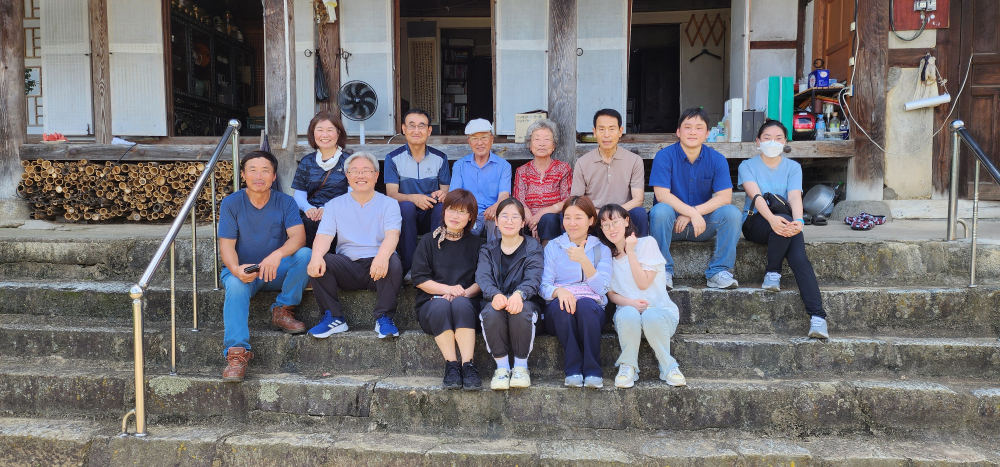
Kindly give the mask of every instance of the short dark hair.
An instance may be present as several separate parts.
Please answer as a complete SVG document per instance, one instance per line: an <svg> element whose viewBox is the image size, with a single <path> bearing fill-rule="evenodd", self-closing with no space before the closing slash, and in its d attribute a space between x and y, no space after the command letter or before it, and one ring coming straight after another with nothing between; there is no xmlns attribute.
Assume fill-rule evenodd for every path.
<svg viewBox="0 0 1000 467"><path fill-rule="evenodd" d="M318 149L314 134L315 127L321 122L326 121L330 121L334 126L338 132L337 145L342 149L346 148L347 133L341 119L336 115L329 111L321 110L311 120L308 127L307 137L309 145L314 149Z"/></svg>
<svg viewBox="0 0 1000 467"><path fill-rule="evenodd" d="M702 120L706 125L706 126L710 126L709 117L707 113L702 107L696 107L687 109L682 113L678 121L678 128L688 119L694 118L698 118Z"/></svg>
<svg viewBox="0 0 1000 467"><path fill-rule="evenodd" d="M407 117L414 114L421 115L427 119L427 124L430 125L431 121L429 114L424 110L420 108L412 108L404 114L401 122L405 125Z"/></svg>
<svg viewBox="0 0 1000 467"><path fill-rule="evenodd" d="M619 253L615 244L607 239L600 225L604 220L612 220L615 216L629 221L624 234L625 238L633 234L638 235L635 227L630 218L629 212L619 205L615 204L608 204L601 208L598 214L597 236L611 251L613 256L617 256Z"/></svg>
<svg viewBox="0 0 1000 467"><path fill-rule="evenodd" d="M759 139L767 128L776 127L780 129L787 139L788 134L787 127L782 123L778 120L768 120L762 125L758 131L757 135L757 139Z"/></svg>
<svg viewBox="0 0 1000 467"><path fill-rule="evenodd" d="M277 172L278 168L278 162L275 156L269 152L260 150L249 152L240 162L240 171L242 172L247 162L253 159L260 158L264 158L270 162L274 171Z"/></svg>
<svg viewBox="0 0 1000 467"><path fill-rule="evenodd" d="M622 125L622 118L621 114L617 111L609 108L605 108L597 111L593 118L593 125L596 129L596 125L597 119L601 116L610 116L616 118L619 127L623 126Z"/></svg>
<svg viewBox="0 0 1000 467"><path fill-rule="evenodd" d="M450 208L455 207L463 209L470 214L470 218L464 229L464 234L469 234L477 220L478 214L478 203L475 197L470 191L463 189L457 189L449 192L443 201L442 218L442 226L446 225L445 219L446 211Z"/></svg>
<svg viewBox="0 0 1000 467"><path fill-rule="evenodd" d="M505 209L509 206L513 205L518 212L522 219L525 217L525 209L523 203L517 199L512 197L508 197L500 202L497 206L496 215L498 215Z"/></svg>
<svg viewBox="0 0 1000 467"><path fill-rule="evenodd" d="M562 211L564 217L567 209L572 206L575 206L583 211L588 218L594 219L596 224L597 211L591 199L586 196L572 196L567 199L563 206ZM594 228L591 225L591 230Z"/></svg>

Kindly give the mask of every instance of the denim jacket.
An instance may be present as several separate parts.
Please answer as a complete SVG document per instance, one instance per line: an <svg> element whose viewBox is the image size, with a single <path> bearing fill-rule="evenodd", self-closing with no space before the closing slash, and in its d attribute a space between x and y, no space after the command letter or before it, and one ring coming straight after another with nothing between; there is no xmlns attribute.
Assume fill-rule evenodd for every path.
<svg viewBox="0 0 1000 467"><path fill-rule="evenodd" d="M596 294L602 298L600 305L606 305L608 292L613 268L611 251L594 236L588 236L585 248L586 255L594 265L597 272L589 278L585 278L580 264L570 260L565 248L576 246L569 240L568 234L564 234L550 241L544 249L544 266L541 285L540 296L547 301L554 299L555 284L564 284L578 282L586 282ZM596 252L600 248L600 261L596 260Z"/></svg>

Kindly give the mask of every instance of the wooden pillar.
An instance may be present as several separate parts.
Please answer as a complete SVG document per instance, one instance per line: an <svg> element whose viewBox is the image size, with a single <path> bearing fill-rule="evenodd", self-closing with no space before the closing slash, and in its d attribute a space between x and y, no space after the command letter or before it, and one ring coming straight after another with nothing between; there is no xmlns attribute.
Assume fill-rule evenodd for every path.
<svg viewBox="0 0 1000 467"><path fill-rule="evenodd" d="M0 2L0 97L0 157L0 227L15 227L23 224L30 214L27 203L18 197L16 190L22 170L19 151L26 134L26 97L24 81L24 66L25 38L23 30L24 8L23 1L16 0Z"/></svg>
<svg viewBox="0 0 1000 467"><path fill-rule="evenodd" d="M884 0L859 0L859 11L865 13L858 15L858 39L862 45L857 52L856 62L858 69L854 76L854 97L850 99L849 107L854 119L862 126L869 137L852 125L851 129L855 154L848 165L847 184L847 200L883 200L885 153L877 147L884 147L886 138L886 84L888 64L888 47L889 13L888 2Z"/></svg>
<svg viewBox="0 0 1000 467"><path fill-rule="evenodd" d="M297 134L295 72L294 30L292 2L285 0L264 0L265 59L265 90L266 124L271 151L279 161L278 180L282 191L291 194L291 183L296 167L296 162L294 156Z"/></svg>
<svg viewBox="0 0 1000 467"><path fill-rule="evenodd" d="M320 59L324 68L324 73L328 86L328 91L331 97L325 102L320 103L321 109L330 111L339 115L340 110L337 100L340 87L340 52L339 29L340 20L339 19L334 23L329 23L320 25L319 30L319 43L317 47ZM339 11L337 11L338 19L340 16Z"/></svg>
<svg viewBox="0 0 1000 467"><path fill-rule="evenodd" d="M548 74L549 78L548 105L549 118L557 124L560 131L560 143L553 157L574 166L576 158L577 71L577 0L549 0L549 27Z"/></svg>
<svg viewBox="0 0 1000 467"><path fill-rule="evenodd" d="M93 92L93 116L95 143L102 144L110 144L112 140L112 126L110 84L110 62L108 28L108 15L107 0L90 0L89 5L90 20L92 88Z"/></svg>

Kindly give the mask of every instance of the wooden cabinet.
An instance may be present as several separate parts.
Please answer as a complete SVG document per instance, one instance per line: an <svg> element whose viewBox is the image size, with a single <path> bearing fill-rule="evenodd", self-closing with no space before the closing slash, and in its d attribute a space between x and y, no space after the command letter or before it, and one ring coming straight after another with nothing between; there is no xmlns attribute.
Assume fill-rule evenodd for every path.
<svg viewBox="0 0 1000 467"><path fill-rule="evenodd" d="M246 125L248 116L247 109L254 92L254 65L251 49L240 41L181 11L174 9L171 14L171 74L174 109L173 133L177 136L220 136L231 118L238 118Z"/></svg>
<svg viewBox="0 0 1000 467"><path fill-rule="evenodd" d="M474 48L470 46L442 46L442 53L442 122L442 133L446 135L451 134L459 135L464 133L465 126L469 120L469 104L470 78L472 70L472 61Z"/></svg>

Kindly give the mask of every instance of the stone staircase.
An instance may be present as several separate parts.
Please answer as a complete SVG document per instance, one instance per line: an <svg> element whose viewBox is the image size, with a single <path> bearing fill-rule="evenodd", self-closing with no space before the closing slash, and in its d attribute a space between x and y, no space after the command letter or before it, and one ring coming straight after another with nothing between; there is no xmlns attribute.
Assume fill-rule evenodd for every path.
<svg viewBox="0 0 1000 467"><path fill-rule="evenodd" d="M121 416L134 406L131 306L127 291L157 246L160 237L130 226L104 230L6 231L0 235L0 465L620 465L999 465L1000 371L1000 241L980 241L978 288L967 289L968 243L841 238L816 227L807 227L808 249L821 283L833 338L826 342L804 338L808 323L789 270L778 294L759 291L765 248L740 241L736 271L743 288L727 291L705 290L700 268L710 253L710 244L679 243L674 247L678 287L670 294L682 311L672 349L690 385L675 389L659 381L652 351L644 344L640 353L641 381L630 390L612 388L618 341L609 325L601 346L607 387L599 391L563 388L562 353L554 336L539 335L530 359L534 386L526 390L462 392L441 389L442 360L431 338L420 331L414 315L412 288L405 288L397 321L403 332L399 339L376 339L369 311L375 299L372 293L344 293L351 331L323 340L271 331L266 310L275 293L262 293L252 301L251 324L254 358L244 384L222 384L222 291L212 290L211 242L206 228L199 231L199 333L191 332L190 239L179 240L177 376L170 376L170 329L168 275L162 266L148 295L145 330L147 438L119 437ZM310 326L318 320L319 311L308 292L298 315ZM488 382L493 364L479 338L475 357Z"/></svg>

